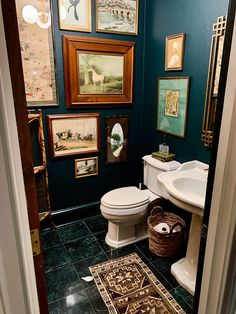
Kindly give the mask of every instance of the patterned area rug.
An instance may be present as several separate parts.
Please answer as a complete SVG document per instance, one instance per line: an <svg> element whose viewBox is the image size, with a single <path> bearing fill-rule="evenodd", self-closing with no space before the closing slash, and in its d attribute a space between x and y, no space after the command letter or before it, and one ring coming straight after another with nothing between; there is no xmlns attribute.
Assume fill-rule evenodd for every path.
<svg viewBox="0 0 236 314"><path fill-rule="evenodd" d="M93 266L89 268L101 295L108 309L110 314L139 314L143 313L158 314L184 314L185 312L149 269L136 253L134 253L129 255Z"/></svg>

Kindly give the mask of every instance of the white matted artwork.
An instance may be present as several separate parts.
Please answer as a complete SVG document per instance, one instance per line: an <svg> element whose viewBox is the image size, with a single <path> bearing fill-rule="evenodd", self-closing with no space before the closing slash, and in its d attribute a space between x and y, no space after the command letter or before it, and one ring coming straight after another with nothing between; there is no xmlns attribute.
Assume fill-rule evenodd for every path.
<svg viewBox="0 0 236 314"><path fill-rule="evenodd" d="M99 32L116 33L133 35L137 35L138 31L138 8L139 0L96 0L96 31Z"/></svg>
<svg viewBox="0 0 236 314"><path fill-rule="evenodd" d="M91 0L58 0L59 16L59 25L60 29L85 32L91 32Z"/></svg>
<svg viewBox="0 0 236 314"><path fill-rule="evenodd" d="M93 176L98 174L98 157L88 157L90 158L76 159L75 162L75 178L80 178L89 176Z"/></svg>
<svg viewBox="0 0 236 314"><path fill-rule="evenodd" d="M44 1L32 0L29 2L25 0L16 0L17 16L21 49L24 78L26 95L27 105L33 107L58 105L57 102L57 96L55 76L54 56L53 47L51 21L50 4L49 0Z"/></svg>

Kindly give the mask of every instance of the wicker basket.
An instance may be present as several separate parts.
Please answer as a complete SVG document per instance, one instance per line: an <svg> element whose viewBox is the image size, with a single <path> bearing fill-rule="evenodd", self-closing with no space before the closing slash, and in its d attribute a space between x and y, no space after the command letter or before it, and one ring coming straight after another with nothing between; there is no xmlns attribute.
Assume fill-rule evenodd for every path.
<svg viewBox="0 0 236 314"><path fill-rule="evenodd" d="M148 227L149 247L150 251L159 256L164 257L170 257L175 256L178 252L183 239L186 225L183 219L176 215L172 213L168 212L164 212L161 206L156 206L152 208L151 214L148 218ZM160 223L166 223L170 229L170 233L164 234L158 232L153 228ZM175 232L172 231L175 229Z"/></svg>

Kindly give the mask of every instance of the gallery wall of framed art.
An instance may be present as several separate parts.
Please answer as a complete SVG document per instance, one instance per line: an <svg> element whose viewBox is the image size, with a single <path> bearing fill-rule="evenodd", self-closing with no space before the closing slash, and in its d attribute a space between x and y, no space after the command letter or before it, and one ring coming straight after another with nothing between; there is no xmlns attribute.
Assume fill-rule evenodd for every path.
<svg viewBox="0 0 236 314"><path fill-rule="evenodd" d="M53 35L56 81L58 96L58 107L47 106L42 109L44 124L44 130L49 172L49 180L52 203L52 210L55 211L99 200L101 196L108 188L126 184L126 175L131 186L138 180L138 173L130 170L140 163L136 157L140 148L141 130L136 129L140 115L142 103L142 92L141 88L143 73L144 31L144 16L139 14L144 10L144 3L139 1L122 0L122 5L126 12L123 20L122 12L115 16L110 8L115 8L115 1L107 1L83 0L72 2L68 0L51 1L52 31ZM129 137L134 139L127 150L122 150L121 162L113 163L107 163L106 149L107 145L106 118L114 116L128 116L129 122ZM98 141L94 146L79 148L78 143L85 147L88 140L78 141L75 134L82 132L75 130L73 116L83 114L87 115L96 113L100 116L99 120ZM64 57L64 48L63 41L64 37L79 39L77 48L74 40L69 43L76 48L68 49L69 54L66 63ZM96 175L86 175L86 171L90 171L90 167L86 168L86 162L89 166L96 159ZM63 121L55 116L73 115ZM90 187L94 189L90 199L87 192ZM83 170L76 174L76 165ZM107 19L103 20L104 15L104 11ZM84 138L90 134L83 134ZM126 157L122 157L125 151ZM79 122L80 118L74 119Z"/></svg>

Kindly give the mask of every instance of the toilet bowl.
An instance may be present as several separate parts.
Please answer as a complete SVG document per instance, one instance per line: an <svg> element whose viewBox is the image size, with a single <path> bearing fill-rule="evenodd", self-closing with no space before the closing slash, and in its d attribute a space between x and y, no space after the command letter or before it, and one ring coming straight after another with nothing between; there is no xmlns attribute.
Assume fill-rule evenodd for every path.
<svg viewBox="0 0 236 314"><path fill-rule="evenodd" d="M130 186L113 190L107 193L102 197L100 209L104 218L108 220L108 231L106 235L106 243L110 246L117 248L139 241L147 237L147 233L146 214L148 205L150 201L159 197L148 190L140 190L134 186Z"/></svg>
<svg viewBox="0 0 236 314"><path fill-rule="evenodd" d="M100 207L102 216L108 220L108 231L105 240L108 245L115 248L122 247L141 240L147 237L147 210L149 203L163 195L157 181L157 175L164 171L176 170L181 165L176 161L166 162L162 162L148 155L143 157L144 163L144 183L149 189L141 190L134 186L123 187L107 192L102 198Z"/></svg>

